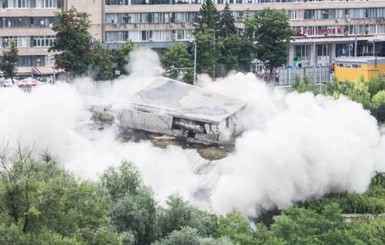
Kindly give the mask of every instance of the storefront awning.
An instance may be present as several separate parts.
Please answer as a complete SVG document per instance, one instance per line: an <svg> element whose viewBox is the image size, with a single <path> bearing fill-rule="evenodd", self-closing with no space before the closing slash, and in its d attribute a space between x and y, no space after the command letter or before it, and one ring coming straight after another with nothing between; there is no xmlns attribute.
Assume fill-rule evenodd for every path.
<svg viewBox="0 0 385 245"><path fill-rule="evenodd" d="M37 66L39 67L34 67L33 70L33 74L36 75L52 75L54 71L54 68L51 66ZM63 69L55 69L55 74L60 73L58 72L63 72Z"/></svg>

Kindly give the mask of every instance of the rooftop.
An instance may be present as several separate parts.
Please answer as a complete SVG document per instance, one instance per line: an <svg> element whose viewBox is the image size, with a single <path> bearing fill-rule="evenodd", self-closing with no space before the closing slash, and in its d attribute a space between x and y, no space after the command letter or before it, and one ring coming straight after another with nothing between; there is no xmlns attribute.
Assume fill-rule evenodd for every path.
<svg viewBox="0 0 385 245"><path fill-rule="evenodd" d="M149 86L138 92L133 96L132 101L134 105L138 110L142 110L167 114L178 117L194 120L219 123L228 117L236 113L246 106L246 102L235 98L212 92L199 87L188 84L163 77L160 77L150 84Z"/></svg>
<svg viewBox="0 0 385 245"><path fill-rule="evenodd" d="M385 57L366 56L361 56L359 57L339 57L335 58L335 62L338 63L351 63L368 64L374 64L375 62L378 64L385 64Z"/></svg>

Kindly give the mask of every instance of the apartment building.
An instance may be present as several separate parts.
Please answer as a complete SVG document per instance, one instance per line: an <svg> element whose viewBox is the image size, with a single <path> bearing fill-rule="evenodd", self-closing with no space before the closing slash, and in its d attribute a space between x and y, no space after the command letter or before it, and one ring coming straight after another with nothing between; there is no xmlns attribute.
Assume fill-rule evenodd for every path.
<svg viewBox="0 0 385 245"><path fill-rule="evenodd" d="M55 38L55 33L51 30L54 20L54 13L63 7L63 0L0 0L0 57L3 49L8 47L11 41L15 41L19 50L18 76L31 76L34 67L36 67L42 71L46 70L52 74L53 57L48 55L48 49ZM50 66L50 69L43 69ZM37 69L35 73L40 73Z"/></svg>
<svg viewBox="0 0 385 245"><path fill-rule="evenodd" d="M80 12L87 12L91 15L92 26L90 31L95 39L104 42L107 47L114 49L121 47L126 41L130 40L142 46L154 48L163 48L179 42L189 43L197 16L203 0L0 0L0 50L8 45L10 40L16 40L20 52L19 69L20 74L30 74L42 67L52 67L52 59L47 50L55 35L50 28L54 20L54 13L62 9L66 10L73 6ZM336 57L347 56L385 56L385 0L228 0L238 27L242 28L241 20L247 10L252 15L266 7L278 9L284 9L288 15L295 34L291 42L289 51L290 57L288 63L303 67L319 65L330 65ZM225 0L214 0L220 12L225 6Z"/></svg>

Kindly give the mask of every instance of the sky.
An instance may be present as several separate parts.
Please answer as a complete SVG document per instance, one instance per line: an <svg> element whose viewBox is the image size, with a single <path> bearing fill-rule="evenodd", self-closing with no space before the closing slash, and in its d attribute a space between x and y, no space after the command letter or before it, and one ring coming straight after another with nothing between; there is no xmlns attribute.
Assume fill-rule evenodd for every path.
<svg viewBox="0 0 385 245"><path fill-rule="evenodd" d="M33 148L36 156L47 150L67 169L82 178L96 180L109 167L117 166L123 161L131 161L138 167L145 184L153 188L157 202L163 204L169 195L179 195L197 206L218 214L224 214L235 208L246 215L256 216L261 212L275 207L286 208L294 202L322 196L331 192L365 192L375 171L385 171L385 144L384 129L379 127L374 117L359 104L343 97L337 100L331 97L315 96L310 93L287 93L264 83L251 74L234 73L225 78L213 81L206 75L198 75L198 85L208 90L247 101L247 107L240 116L245 132L235 140L235 150L223 159L212 161L202 158L195 149L183 149L178 146L169 146L165 149L154 147L150 141L132 142L123 142L119 137L118 121L102 130L91 120L90 108L107 108L114 115L131 104L129 97L152 82L162 71L157 54L152 50L141 49L131 53L130 75L117 80L96 85L88 78L79 78L70 83L58 82L54 85L41 85L26 93L17 88L0 88L0 148L16 149L19 144L25 148Z"/></svg>

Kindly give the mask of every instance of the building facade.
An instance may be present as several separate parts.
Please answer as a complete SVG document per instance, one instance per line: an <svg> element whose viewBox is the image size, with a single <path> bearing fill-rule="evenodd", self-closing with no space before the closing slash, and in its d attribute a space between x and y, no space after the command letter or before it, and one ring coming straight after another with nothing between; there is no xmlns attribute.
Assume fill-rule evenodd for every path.
<svg viewBox="0 0 385 245"><path fill-rule="evenodd" d="M86 12L90 14L92 26L90 31L95 39L103 42L108 47L112 49L120 48L126 41L131 41L140 45L153 48L163 48L179 42L189 43L191 39L197 14L204 0L51 0L0 0L0 50L7 47L9 41L16 40L20 52L19 69L19 75L33 73L34 67L45 66L52 66L53 60L48 52L48 48L55 37L51 27L54 20L54 13L62 10L68 10L72 5L80 12ZM284 9L288 15L295 34L290 45L288 65L295 65L299 67L326 66L333 64L336 57L371 56L385 56L385 0L233 0L228 0L238 28L242 28L241 21L246 12L253 14L265 8ZM225 7L225 0L214 0L219 12Z"/></svg>

